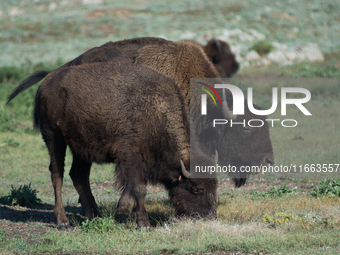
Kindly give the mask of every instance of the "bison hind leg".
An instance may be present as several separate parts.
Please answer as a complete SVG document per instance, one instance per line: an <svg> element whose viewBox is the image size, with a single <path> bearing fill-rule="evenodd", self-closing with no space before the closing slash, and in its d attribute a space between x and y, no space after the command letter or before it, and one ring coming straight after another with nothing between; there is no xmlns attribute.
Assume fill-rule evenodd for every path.
<svg viewBox="0 0 340 255"><path fill-rule="evenodd" d="M50 127L49 123L44 123L44 128L41 128L42 134L50 155L50 163L49 168L51 175L51 179L54 190L55 198L55 207L54 211L56 224L59 230L63 230L70 227L70 225L66 215L62 200L62 194L61 192L63 183L64 169L64 162L66 150L66 144L61 134L54 132Z"/></svg>
<svg viewBox="0 0 340 255"><path fill-rule="evenodd" d="M91 191L89 180L90 170L92 163L87 162L81 159L77 156L73 154L73 159L72 166L70 171L70 175L73 182L73 184L79 195L79 201L81 202L82 206L85 210L88 218L91 219L100 215L93 195Z"/></svg>

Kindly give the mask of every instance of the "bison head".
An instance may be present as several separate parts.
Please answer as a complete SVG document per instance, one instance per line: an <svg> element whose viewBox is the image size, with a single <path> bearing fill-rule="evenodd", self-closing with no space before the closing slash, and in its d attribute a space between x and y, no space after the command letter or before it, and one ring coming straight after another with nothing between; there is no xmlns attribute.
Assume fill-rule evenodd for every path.
<svg viewBox="0 0 340 255"><path fill-rule="evenodd" d="M239 69L239 65L235 58L235 56L231 51L229 45L225 42L219 40L213 39L208 42L206 46L204 46L204 50L209 59L214 65L218 72L220 73L221 77L230 77Z"/></svg>
<svg viewBox="0 0 340 255"><path fill-rule="evenodd" d="M222 107L212 107L208 110L208 114L200 117L196 124L198 130L198 134L202 150L208 155L211 155L215 150L219 150L219 166L233 166L234 172L229 172L229 175L232 179L236 187L244 185L251 172L255 173L255 171L259 172L261 166L265 166L274 164L274 158L272 146L269 133L269 127L265 116L261 116L251 113L248 107L247 101L245 99L244 115L237 116L233 114L232 103L232 98L231 94L226 95L225 90L222 94ZM228 121L228 123L214 126L212 124L214 119L223 119ZM248 124L251 119L251 125ZM260 109L258 106L253 107Z"/></svg>
<svg viewBox="0 0 340 255"><path fill-rule="evenodd" d="M168 188L171 201L175 209L176 215L180 216L199 217L209 217L216 218L217 200L217 180L215 175L210 175L209 178L191 178L190 173L185 169L189 169L189 164L186 164L181 161L181 168L179 177L177 181L172 182L172 187ZM217 161L213 161L200 151L193 154L201 158L199 160L205 164L212 165L216 165Z"/></svg>

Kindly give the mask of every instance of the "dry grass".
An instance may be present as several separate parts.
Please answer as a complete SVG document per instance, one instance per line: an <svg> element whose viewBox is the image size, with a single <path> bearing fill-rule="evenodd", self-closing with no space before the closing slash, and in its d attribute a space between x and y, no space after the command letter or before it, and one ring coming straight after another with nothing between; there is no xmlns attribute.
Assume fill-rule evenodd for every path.
<svg viewBox="0 0 340 255"><path fill-rule="evenodd" d="M308 215L320 215L320 217L339 220L340 209L338 206L340 199L327 197L320 199L316 199L306 196L294 196L292 195L287 197L272 199L262 199L256 200L240 198L235 199L223 204L218 207L218 219L229 222L247 223L257 221L261 221L265 214L272 215L276 213L283 212L291 213L295 215L300 215L304 216Z"/></svg>

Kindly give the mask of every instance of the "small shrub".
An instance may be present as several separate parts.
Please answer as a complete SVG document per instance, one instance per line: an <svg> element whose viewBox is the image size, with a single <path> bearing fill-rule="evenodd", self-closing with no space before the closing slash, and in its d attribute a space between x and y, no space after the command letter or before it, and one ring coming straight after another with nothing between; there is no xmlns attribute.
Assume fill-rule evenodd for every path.
<svg viewBox="0 0 340 255"><path fill-rule="evenodd" d="M268 190L263 192L258 191L254 191L250 194L253 196L253 200L257 197L267 198L282 197L282 196L296 194L297 190L297 187L291 188L290 188L285 185L283 185L278 188L279 187L273 187Z"/></svg>
<svg viewBox="0 0 340 255"><path fill-rule="evenodd" d="M265 40L261 40L256 42L255 42L253 46L252 45L252 50L255 50L258 54L262 56L267 54L272 51L273 47L270 43Z"/></svg>
<svg viewBox="0 0 340 255"><path fill-rule="evenodd" d="M22 185L21 184L19 188L15 188L12 184L11 188L10 195L8 195L6 199L7 199L9 205L17 205L27 207L32 207L32 206L41 204L41 200L36 196L37 192L36 190L31 188L31 183L28 185Z"/></svg>
<svg viewBox="0 0 340 255"><path fill-rule="evenodd" d="M82 223L82 228L85 232L89 232L93 231L95 232L104 233L109 232L113 230L118 230L121 228L120 227L115 221L113 217L109 217L101 218L97 217L89 221L88 219Z"/></svg>
<svg viewBox="0 0 340 255"><path fill-rule="evenodd" d="M314 187L312 191L311 190L311 195L314 197L321 197L325 196L336 197L340 197L340 179L325 179L320 181L320 186Z"/></svg>

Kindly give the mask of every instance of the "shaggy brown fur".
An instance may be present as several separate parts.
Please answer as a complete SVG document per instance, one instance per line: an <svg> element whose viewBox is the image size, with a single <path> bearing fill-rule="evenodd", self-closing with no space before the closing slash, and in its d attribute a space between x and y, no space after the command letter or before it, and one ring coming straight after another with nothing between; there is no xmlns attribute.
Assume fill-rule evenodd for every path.
<svg viewBox="0 0 340 255"><path fill-rule="evenodd" d="M208 59L207 55L203 52L203 48L196 43L192 42L174 42L159 38L145 37L113 42L109 42L101 46L93 48L69 62L55 70L50 72L50 77L62 70L70 66L80 65L97 62L109 62L126 61L138 65L144 65L155 68L158 71L175 79L184 91L188 105L190 105L190 78L211 78L218 77L219 75L213 65ZM216 134L203 144L203 151L209 155L214 155L216 148L220 154L220 160L222 164L241 165L250 165L254 164L259 165L264 162L273 162L273 152L267 122L263 128L249 128L247 135L243 135L243 130L240 125L234 128L226 128L212 133ZM205 135L206 131L211 130L211 125L212 121L207 117L200 116L200 112L194 109L192 118L198 120L195 124L195 128L198 132L197 134L201 139L206 139ZM8 102L12 99L19 93L45 77L48 72L43 71L35 74L25 80L22 84L17 87L9 97ZM208 117L218 116L222 115L220 107L212 104L208 107L213 113ZM200 101L200 93L194 91L197 95L192 97L197 101L190 106L199 109ZM245 105L246 114L244 117L248 120L253 117L264 119L265 117L252 115L249 111L247 105ZM247 175L242 178L235 178L234 181L237 187L244 185ZM220 41L223 56L228 56L229 46ZM214 45L217 43L209 42L206 47L211 48L211 56L214 56ZM230 93L228 96L228 102L230 109L232 105L232 99ZM219 49L215 48L216 53Z"/></svg>
<svg viewBox="0 0 340 255"><path fill-rule="evenodd" d="M52 183L55 191L55 217L59 228L66 228L69 224L62 202L61 190L63 181L65 152L68 145L74 157L70 173L71 178L89 218L99 215L98 210L89 185L90 168L92 163L115 162L119 183L125 187L120 204L125 202L124 197L132 197L134 201L134 213L138 227L150 228L150 224L144 206L147 183L162 183L168 191L177 215L216 216L216 196L217 182L216 178L204 179L189 179L182 175L180 160L184 162L185 168L190 169L190 137L188 112L183 91L174 80L149 67L118 62L116 63L99 63L68 67L58 72L51 72L39 87L36 95L34 115L35 126L39 127L49 152L51 160L50 167ZM214 165L213 161L195 146L191 150L208 165Z"/></svg>
<svg viewBox="0 0 340 255"><path fill-rule="evenodd" d="M123 61L133 63L139 65L145 65L154 68L164 74L173 78L182 86L188 103L190 102L190 78L215 78L220 76L205 54L202 48L191 42L177 42L169 41L161 38L145 37L140 38L130 39L114 42L109 42L101 46L92 48L76 58L51 72L56 73L65 68L71 66L99 62L116 62ZM20 92L33 85L46 76L49 72L43 71L39 71L26 79L15 89L9 97L8 102L14 98Z"/></svg>

